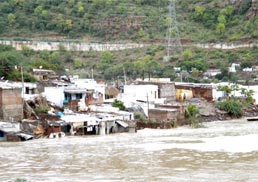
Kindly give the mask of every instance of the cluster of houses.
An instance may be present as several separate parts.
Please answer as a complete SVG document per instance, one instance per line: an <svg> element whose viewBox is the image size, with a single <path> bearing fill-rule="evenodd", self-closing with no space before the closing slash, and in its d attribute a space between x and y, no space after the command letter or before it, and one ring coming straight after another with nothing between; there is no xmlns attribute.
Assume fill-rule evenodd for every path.
<svg viewBox="0 0 258 182"><path fill-rule="evenodd" d="M101 81L96 81L92 79L81 79L77 77L58 77L52 70L33 69L34 72L40 84L4 81L0 81L0 140L11 141L28 140L40 136L46 135L51 138L57 138L66 135L103 135L112 133L127 132L135 132L135 113L141 113L151 120L159 123L178 122L184 119L184 108L187 102L195 101L193 99L202 99L208 102L214 102L226 94L217 90L218 84L206 84L184 83L171 82L169 78L151 78L143 80L139 79L128 85L124 85L118 88L112 85L108 85ZM46 99L50 108L43 120L35 114L31 117L25 116L25 104L36 99L41 96ZM111 105L116 100L122 101L126 109L122 111ZM258 97L258 93L254 92L254 97ZM246 88L249 89L258 90L254 88ZM236 95L241 93L233 93ZM42 84L44 82L49 84Z"/></svg>
<svg viewBox="0 0 258 182"><path fill-rule="evenodd" d="M254 84L257 84L258 79L256 75L257 75L258 70L258 66L256 66L246 67L241 69L241 65L238 63L232 63L228 68L228 72L234 74L240 71L242 75L249 74L249 78L251 73L252 74L255 75L255 78L251 78L254 79L251 81L256 83ZM202 74L204 80L205 79L213 78L217 75L222 74L221 70L216 68L212 68L208 69ZM181 78L182 80L182 76L189 76L189 73L187 71L181 70L181 67L174 67L174 69L177 73L176 76Z"/></svg>

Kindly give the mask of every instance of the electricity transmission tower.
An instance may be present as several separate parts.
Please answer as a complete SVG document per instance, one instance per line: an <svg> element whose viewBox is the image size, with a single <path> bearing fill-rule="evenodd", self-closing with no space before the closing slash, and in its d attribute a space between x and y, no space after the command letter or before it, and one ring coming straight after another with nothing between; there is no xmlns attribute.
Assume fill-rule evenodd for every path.
<svg viewBox="0 0 258 182"><path fill-rule="evenodd" d="M182 55L182 47L181 40L179 32L178 27L176 16L176 6L175 4L176 0L170 0L168 10L169 8L169 17L168 15L169 24L167 29L166 42L167 40L166 49L167 56L166 54L165 60L167 61L169 60L171 56L178 56Z"/></svg>

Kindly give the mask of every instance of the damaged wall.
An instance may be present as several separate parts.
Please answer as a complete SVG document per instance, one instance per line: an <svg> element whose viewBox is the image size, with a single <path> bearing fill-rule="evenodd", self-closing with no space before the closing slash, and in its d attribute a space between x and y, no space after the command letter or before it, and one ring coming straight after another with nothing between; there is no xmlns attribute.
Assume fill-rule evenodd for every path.
<svg viewBox="0 0 258 182"><path fill-rule="evenodd" d="M179 110L175 109L156 108L152 109L149 109L149 117L150 119L154 119L157 122L164 122L177 121L177 117L178 118L180 113Z"/></svg>
<svg viewBox="0 0 258 182"><path fill-rule="evenodd" d="M187 91L188 89L189 93L188 93L189 95L191 91L192 93L192 97L195 98L203 98L207 100L208 101L212 101L213 99L213 87L211 86L198 85L194 85L190 84L192 85L176 85L176 89L177 91L179 90L183 90Z"/></svg>
<svg viewBox="0 0 258 182"><path fill-rule="evenodd" d="M157 85L158 87L158 98L166 98L167 103L168 102L172 102L176 100L176 94L175 83L169 82L164 83L160 82L154 82L150 81L150 82L143 81L139 81L138 83L144 85L148 84Z"/></svg>

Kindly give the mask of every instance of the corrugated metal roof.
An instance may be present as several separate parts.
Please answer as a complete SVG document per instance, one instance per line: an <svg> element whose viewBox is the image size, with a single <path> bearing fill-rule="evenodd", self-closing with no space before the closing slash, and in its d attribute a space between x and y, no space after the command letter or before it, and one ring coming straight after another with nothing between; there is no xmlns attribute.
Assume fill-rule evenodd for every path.
<svg viewBox="0 0 258 182"><path fill-rule="evenodd" d="M130 126L126 123L122 121L117 121L115 122L125 128L129 127Z"/></svg>
<svg viewBox="0 0 258 182"><path fill-rule="evenodd" d="M0 125L0 130L6 133L15 132L13 133L18 132L21 130L16 126L18 125L10 123L5 122L1 122Z"/></svg>
<svg viewBox="0 0 258 182"><path fill-rule="evenodd" d="M33 139L33 135L31 135L23 133L17 133L16 135L24 139L24 140L28 140Z"/></svg>

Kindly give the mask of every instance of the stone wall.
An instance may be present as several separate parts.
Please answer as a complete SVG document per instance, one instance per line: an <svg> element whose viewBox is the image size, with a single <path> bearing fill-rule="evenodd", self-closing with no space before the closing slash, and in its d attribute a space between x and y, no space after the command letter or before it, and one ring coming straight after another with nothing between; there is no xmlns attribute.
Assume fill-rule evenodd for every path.
<svg viewBox="0 0 258 182"><path fill-rule="evenodd" d="M25 46L33 50L39 51L46 50L53 51L60 50L60 47L64 47L66 50L73 51L91 51L89 50L98 51L112 51L128 49L144 47L145 45L146 44L130 43L121 43L117 44L113 43L97 43L77 42L54 42L34 41L20 41L4 40L0 40L0 44L6 45L10 45L18 50L23 50L21 49Z"/></svg>
<svg viewBox="0 0 258 182"><path fill-rule="evenodd" d="M139 48L148 46L152 45L156 45L154 44L136 43L98 43L76 42L58 42L35 41L37 40L31 41L22 41L4 40L0 40L0 44L7 45L9 45L21 51L24 46L36 51L40 51L45 50L53 51L60 50L60 46L70 51L92 51L90 50L97 51L114 51L128 49ZM230 42L228 43L187 43L188 45L193 46L194 46L206 49L229 49L250 48L256 47L258 46L258 42L248 43L244 43ZM159 45L161 44L156 44Z"/></svg>

